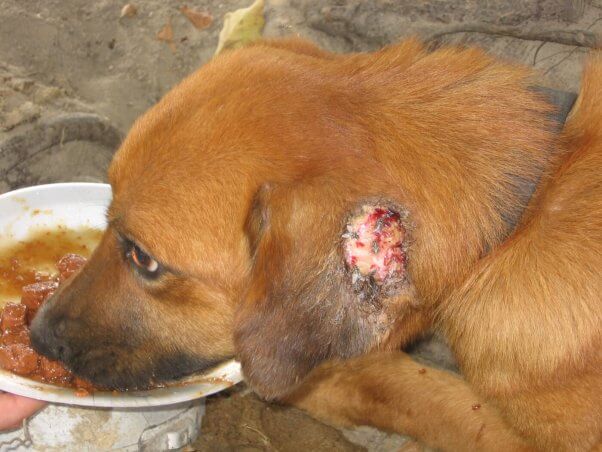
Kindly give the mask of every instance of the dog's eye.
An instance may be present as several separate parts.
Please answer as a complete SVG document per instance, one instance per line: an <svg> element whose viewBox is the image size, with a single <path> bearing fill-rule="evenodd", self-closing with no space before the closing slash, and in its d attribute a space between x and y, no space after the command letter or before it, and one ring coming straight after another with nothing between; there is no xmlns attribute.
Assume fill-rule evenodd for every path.
<svg viewBox="0 0 602 452"><path fill-rule="evenodd" d="M140 247L133 243L130 243L127 255L129 259L137 269L141 271L145 276L156 276L159 272L160 268L160 264L154 259L141 249Z"/></svg>

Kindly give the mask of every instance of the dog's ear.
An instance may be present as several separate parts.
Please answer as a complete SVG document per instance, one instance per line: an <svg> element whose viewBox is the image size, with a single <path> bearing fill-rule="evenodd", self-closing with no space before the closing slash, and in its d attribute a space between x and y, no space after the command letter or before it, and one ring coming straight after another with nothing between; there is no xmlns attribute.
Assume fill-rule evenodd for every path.
<svg viewBox="0 0 602 452"><path fill-rule="evenodd" d="M335 357L350 357L379 346L386 338L392 324L404 311L412 310L415 298L406 270L410 227L405 210L393 201L361 195L340 180L330 179L299 183L293 186L265 185L259 190L250 210L246 228L254 259L249 289L238 310L235 321L235 346L246 379L259 394L267 398L282 397L313 368L322 361ZM365 244L371 249L367 254L358 248L360 240L370 241L377 234L379 243L374 240Z"/></svg>

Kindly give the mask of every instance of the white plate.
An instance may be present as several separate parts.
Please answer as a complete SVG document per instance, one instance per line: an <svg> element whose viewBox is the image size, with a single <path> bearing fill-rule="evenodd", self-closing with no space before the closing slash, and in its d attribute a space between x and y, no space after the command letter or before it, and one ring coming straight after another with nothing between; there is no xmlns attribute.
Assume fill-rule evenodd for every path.
<svg viewBox="0 0 602 452"><path fill-rule="evenodd" d="M0 244L3 248L9 243L26 239L30 230L41 228L53 228L61 225L70 229L77 229L82 227L104 229L106 225L105 220L105 212L111 198L110 185L89 183L61 183L36 186L14 191L0 195ZM96 407L114 407L131 408L168 405L200 398L215 393L242 381L242 377L239 363L233 360L229 360L201 374L190 377L182 384L147 391L120 393L99 392L83 397L75 396L75 390L68 388L63 388L30 380L0 369L0 390L20 395L56 403Z"/></svg>

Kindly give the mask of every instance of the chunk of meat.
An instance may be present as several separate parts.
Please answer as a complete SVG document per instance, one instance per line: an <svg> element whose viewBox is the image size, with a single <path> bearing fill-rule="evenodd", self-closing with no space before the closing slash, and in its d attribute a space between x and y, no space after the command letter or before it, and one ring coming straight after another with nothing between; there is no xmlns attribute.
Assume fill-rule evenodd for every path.
<svg viewBox="0 0 602 452"><path fill-rule="evenodd" d="M36 373L39 367L39 355L29 346L22 344L13 344L0 346L0 367L17 374L26 376Z"/></svg>
<svg viewBox="0 0 602 452"><path fill-rule="evenodd" d="M65 281L67 279L71 276L79 271L83 267L87 260L83 257L79 255L73 254L67 254L58 261L57 266L59 273L59 278L61 282Z"/></svg>
<svg viewBox="0 0 602 452"><path fill-rule="evenodd" d="M54 281L47 281L43 282L39 282L22 287L22 291L21 304L27 306L27 323L30 324L42 303L48 299L56 290L58 287L58 283Z"/></svg>
<svg viewBox="0 0 602 452"><path fill-rule="evenodd" d="M12 330L0 336L0 345L6 345L21 344L29 346L30 342L29 330L25 328L18 330Z"/></svg>
<svg viewBox="0 0 602 452"><path fill-rule="evenodd" d="M71 373L59 362L50 360L43 356L40 359L40 372L43 379L48 382L55 383L68 383L71 381L72 377Z"/></svg>
<svg viewBox="0 0 602 452"><path fill-rule="evenodd" d="M93 384L86 380L76 376L74 376L72 386L76 388L83 395L81 396L87 395L95 391L95 386L94 388Z"/></svg>
<svg viewBox="0 0 602 452"><path fill-rule="evenodd" d="M3 310L0 320L0 329L2 333L5 333L14 330L18 330L23 329L26 325L26 313L27 309L25 305L12 303L8 303Z"/></svg>

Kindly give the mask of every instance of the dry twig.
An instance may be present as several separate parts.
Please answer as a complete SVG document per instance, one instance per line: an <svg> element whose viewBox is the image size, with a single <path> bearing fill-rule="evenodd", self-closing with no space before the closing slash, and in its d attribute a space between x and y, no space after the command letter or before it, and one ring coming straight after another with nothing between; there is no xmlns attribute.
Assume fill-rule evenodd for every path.
<svg viewBox="0 0 602 452"><path fill-rule="evenodd" d="M582 47L595 48L599 46L602 42L597 34L588 30L526 30L521 27L505 26L490 24L476 24L460 24L435 33L428 37L426 41L431 41L436 40L448 35L460 33L478 33L505 36L523 40L554 42L559 44Z"/></svg>

